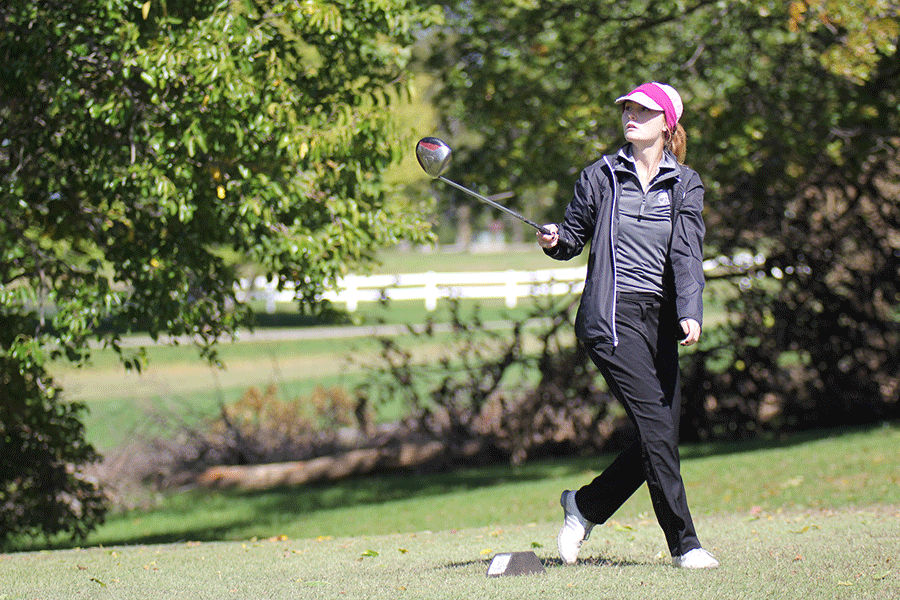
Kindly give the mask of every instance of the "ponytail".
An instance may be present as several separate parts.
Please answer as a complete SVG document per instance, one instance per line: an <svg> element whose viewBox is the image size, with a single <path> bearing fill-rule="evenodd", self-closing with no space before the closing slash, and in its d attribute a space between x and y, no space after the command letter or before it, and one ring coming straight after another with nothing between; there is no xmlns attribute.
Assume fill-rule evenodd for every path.
<svg viewBox="0 0 900 600"><path fill-rule="evenodd" d="M687 143L687 134L679 122L676 126L674 134L667 135L665 147L673 153L680 164L683 164L686 157Z"/></svg>

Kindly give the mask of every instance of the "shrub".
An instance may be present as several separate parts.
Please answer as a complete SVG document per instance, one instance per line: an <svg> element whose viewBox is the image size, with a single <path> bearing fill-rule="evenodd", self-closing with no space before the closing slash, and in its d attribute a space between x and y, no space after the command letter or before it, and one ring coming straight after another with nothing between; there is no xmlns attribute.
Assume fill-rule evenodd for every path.
<svg viewBox="0 0 900 600"><path fill-rule="evenodd" d="M87 409L82 404L61 402L59 389L54 387L43 367L31 361L20 361L8 355L0 358L0 477L0 547L5 546L16 537L67 534L73 539L82 539L102 522L108 508L107 498L96 481L83 475L81 468L100 459L93 447L85 441L85 432L79 416Z"/></svg>
<svg viewBox="0 0 900 600"><path fill-rule="evenodd" d="M402 399L406 407L405 427L426 439L445 441L449 458L473 441L481 442L483 456L501 456L516 463L547 455L607 449L615 432L626 424L622 412L615 409L608 394L597 385L597 379L583 348L574 340L573 317L576 303L570 298L537 300L529 317L513 324L510 332L490 331L477 314L465 318L457 301L450 304L450 341L441 341L442 354L421 364L393 338L381 338L382 349L380 363L371 367L367 383L357 389L358 398L375 403ZM409 329L416 338L435 338L439 329L431 322L423 329ZM532 337L537 339L537 350L525 352L524 347Z"/></svg>
<svg viewBox="0 0 900 600"><path fill-rule="evenodd" d="M269 386L264 392L251 386L238 401L222 405L216 418L202 420L197 424L181 426L173 439L157 439L150 442L156 459L146 466L145 478L162 487L179 484L211 466L232 465L253 465L302 460L331 453L347 444L347 438L357 441L356 428L361 413L350 395L340 387L318 388L308 397L282 400L276 386Z"/></svg>

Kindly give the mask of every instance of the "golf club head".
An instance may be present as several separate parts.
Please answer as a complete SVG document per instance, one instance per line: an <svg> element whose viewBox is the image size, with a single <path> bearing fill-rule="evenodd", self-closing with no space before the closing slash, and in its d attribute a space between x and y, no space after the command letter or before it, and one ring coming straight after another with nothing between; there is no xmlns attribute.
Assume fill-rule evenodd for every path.
<svg viewBox="0 0 900 600"><path fill-rule="evenodd" d="M427 174L433 178L439 178L446 170L449 166L452 152L448 145L438 138L434 137L427 137L420 139L416 146L416 156L419 163L422 168Z"/></svg>

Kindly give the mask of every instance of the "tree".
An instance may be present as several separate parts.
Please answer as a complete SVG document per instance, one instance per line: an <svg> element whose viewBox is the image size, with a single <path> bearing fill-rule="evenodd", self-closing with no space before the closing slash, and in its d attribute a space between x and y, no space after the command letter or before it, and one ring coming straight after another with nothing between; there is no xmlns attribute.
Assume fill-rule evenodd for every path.
<svg viewBox="0 0 900 600"><path fill-rule="evenodd" d="M560 216L578 170L622 143L613 99L645 80L667 81L681 91L687 107L683 121L689 136L688 162L700 171L707 188L707 251L729 256L741 251L764 258L761 264L719 273L735 286L728 298L730 324L707 337L689 367L685 437L745 435L766 427L866 422L900 415L897 305L900 301L900 223L895 199L900 181L898 166L898 11L894 2L849 3L827 0L797 2L688 0L670 3L613 1L553 2L508 0L495 3L443 2L448 19L428 64L444 85L440 93L449 131L464 126L475 143L458 151L457 170L467 174L469 185L501 181L513 190L544 189L552 198L552 218ZM729 366L714 372L708 367L715 361Z"/></svg>
<svg viewBox="0 0 900 600"><path fill-rule="evenodd" d="M78 421L84 407L64 404L45 368L50 360L88 361L90 339L115 348L128 368L141 368L143 353L121 348L120 334L141 328L153 337L191 335L205 358L215 360L215 342L251 322L251 312L235 297L238 272L230 256L252 264L280 285L297 282L300 306L313 307L322 291L348 269L366 269L382 246L402 240L421 241L430 235L422 207L389 192L381 178L384 168L397 159L403 135L392 122L389 106L408 86L405 70L414 33L440 15L405 0L333 1L223 0L212 4L178 0L41 0L10 0L0 8L0 296L0 407L0 543L19 533L83 534L103 519L103 501L96 484L78 476L77 467L97 458ZM30 506L49 508L46 517L22 514Z"/></svg>
<svg viewBox="0 0 900 600"><path fill-rule="evenodd" d="M741 169L731 167L731 182L722 185L723 206L712 223L724 251L747 247L766 259L740 280L742 292L730 301L734 321L720 348L709 351L731 357L732 369L711 375L695 397L718 409L716 418L698 429L703 435L717 428L739 434L765 426L813 427L875 422L900 416L900 328L896 317L900 296L900 213L896 200L900 184L900 116L896 110L898 95L898 10L891 2L843 3L823 1L791 4L788 15L773 10L773 33L792 32L785 41L763 44L760 53L771 58L764 77L748 83L741 103L736 101L705 127L717 127L723 120L753 122L751 164Z"/></svg>

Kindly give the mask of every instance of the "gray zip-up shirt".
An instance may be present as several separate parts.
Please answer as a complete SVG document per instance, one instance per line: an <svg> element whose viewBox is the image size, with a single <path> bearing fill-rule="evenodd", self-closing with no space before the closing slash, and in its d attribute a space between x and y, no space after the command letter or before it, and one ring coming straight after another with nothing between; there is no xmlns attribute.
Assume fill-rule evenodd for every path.
<svg viewBox="0 0 900 600"><path fill-rule="evenodd" d="M619 203L621 187L614 169L616 155L603 157L583 170L575 185L573 198L566 210L563 223L558 224L560 237L565 241L544 252L555 259L568 260L579 255L585 246L590 243L587 276L575 324L577 338L587 342L618 344L616 329L617 272L616 261L619 243ZM690 317L702 324L702 292L705 284L702 245L706 229L702 217L704 188L698 174L690 168L676 163L675 178L671 179L671 233L668 243L664 279L665 296L673 304L675 324Z"/></svg>
<svg viewBox="0 0 900 600"><path fill-rule="evenodd" d="M614 170L621 188L619 207L618 241L616 255L616 277L618 291L652 294L661 298L665 298L664 277L669 239L671 235L671 207L670 190L677 175L677 163L672 156L664 154L655 177L650 181L646 190L642 189L630 145L628 145L619 151L614 164Z"/></svg>

